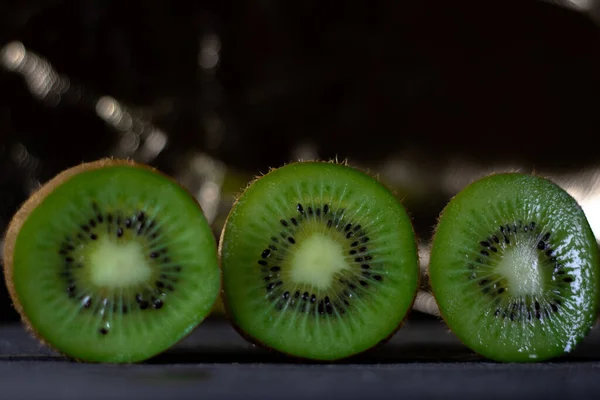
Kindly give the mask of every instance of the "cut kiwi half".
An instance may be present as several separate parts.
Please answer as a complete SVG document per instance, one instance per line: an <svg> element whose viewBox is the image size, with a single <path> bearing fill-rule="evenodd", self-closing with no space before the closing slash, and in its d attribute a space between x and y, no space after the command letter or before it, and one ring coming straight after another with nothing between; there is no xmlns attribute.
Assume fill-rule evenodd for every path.
<svg viewBox="0 0 600 400"><path fill-rule="evenodd" d="M124 160L103 159L71 168L58 175L30 197L13 218L6 235L4 261L6 283L15 307L31 331L44 342L59 352L80 361L126 363L145 360L169 348L193 330L209 313L219 294L221 283L216 241L200 207L194 197L172 179L147 166Z"/></svg>
<svg viewBox="0 0 600 400"><path fill-rule="evenodd" d="M546 178L517 173L500 173L483 178L469 185L450 201L441 214L432 245L429 269L430 283L441 313L448 326L464 344L479 354L496 361L515 362L542 361L571 352L593 327L598 306L599 276L599 256L596 241L583 211L574 199L560 187Z"/></svg>
<svg viewBox="0 0 600 400"><path fill-rule="evenodd" d="M400 325L411 307L417 291L419 275L417 247L411 221L406 211L389 190L367 174L346 165L332 162L307 161L291 163L270 172L251 183L234 204L222 232L219 251L223 276L223 296L227 313L237 330L253 343L302 359L323 360L338 360L365 351L390 337Z"/></svg>

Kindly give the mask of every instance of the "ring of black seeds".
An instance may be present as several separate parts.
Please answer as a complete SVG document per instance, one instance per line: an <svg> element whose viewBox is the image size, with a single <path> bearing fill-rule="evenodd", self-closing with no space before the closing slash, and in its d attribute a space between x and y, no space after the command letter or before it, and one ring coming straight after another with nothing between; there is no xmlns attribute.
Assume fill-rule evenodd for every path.
<svg viewBox="0 0 600 400"><path fill-rule="evenodd" d="M63 260L64 267L59 276L64 282L68 297L79 304L83 312L91 312L101 317L100 326L97 331L103 336L109 334L110 330L107 318L107 310L127 314L131 309L136 307L140 310L158 310L164 307L166 293L174 291L177 285L177 279L174 273L179 273L182 269L182 265L172 265L167 246L151 251L148 255L158 269L160 279L155 281L153 285L137 292L134 299L122 298L122 304L115 299L101 297L95 298L87 293L92 291L78 287L75 278L76 271L86 267L80 263L76 263L73 254L76 248L98 239L99 234L109 234L120 240L127 229L134 235L147 238L151 246L155 246L155 239L161 236L157 221L143 211L136 211L126 216L109 212L103 212L96 203L91 203L91 218L84 224L80 226L80 231L76 233L75 239L68 235L64 239L60 247L59 254Z"/></svg>
<svg viewBox="0 0 600 400"><path fill-rule="evenodd" d="M340 278L339 282L346 287L333 295L329 294L321 298L315 293L301 292L297 291L291 297L283 279L283 273L281 265L282 258L278 253L296 244L294 235L307 220L315 218L329 229L334 229L344 235L349 244L349 255L355 256L354 261L357 267L366 270L370 269L370 263L373 259L372 255L361 255L368 252L369 237L367 231L359 224L354 226L351 222L343 223L345 209L335 210L328 204L306 207L298 202L296 207L297 213L289 218L281 218L279 222L282 228L278 237L272 235L271 242L260 254L257 261L261 268L267 296L275 305L275 310L282 310L286 308L295 309L301 312L309 311L314 316L332 315L336 312L340 314L345 314L347 308L351 306L352 299L361 295L358 285L364 289L369 287L369 281L383 282L383 277L379 274L362 273L362 278L346 279ZM331 302L331 298L338 299Z"/></svg>
<svg viewBox="0 0 600 400"><path fill-rule="evenodd" d="M552 269L552 273L555 279L561 286L571 284L574 279L565 270L563 264L553 255L554 251L551 242L552 233L548 231L542 231L536 228L538 224L534 221L524 224L520 221L500 225L497 231L488 237L482 239L479 243L481 249L479 253L481 257L476 259L476 263L485 263L486 258L496 257L492 255L498 252L498 246L508 247L515 244L515 235L526 234L535 236L537 243L536 248L545 260L544 265ZM558 293L551 291L547 303L542 307L536 299L526 304L516 299L511 299L510 303L504 307L495 307L494 316L498 318L515 320L517 316L528 321L535 319L549 318L552 313L560 312L561 301ZM480 279L478 283L482 293L499 302L498 296L507 295L507 287L500 282L493 283L486 279ZM468 279L473 280L477 279L477 275L474 271L468 274ZM474 264L468 264L468 269L472 271L476 269Z"/></svg>

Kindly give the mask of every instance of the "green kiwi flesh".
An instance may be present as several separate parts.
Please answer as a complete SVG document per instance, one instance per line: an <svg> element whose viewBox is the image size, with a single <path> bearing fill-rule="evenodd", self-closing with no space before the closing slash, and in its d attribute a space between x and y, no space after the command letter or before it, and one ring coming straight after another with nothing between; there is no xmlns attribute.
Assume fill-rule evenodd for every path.
<svg viewBox="0 0 600 400"><path fill-rule="evenodd" d="M62 173L39 190L16 214L7 233L5 252L5 267L6 283L16 308L29 328L43 341L63 354L81 361L127 363L145 360L169 348L185 336L201 322L210 311L220 291L220 271L218 266L216 240L196 200L176 182L149 167L118 160L102 160L75 167Z"/></svg>
<svg viewBox="0 0 600 400"><path fill-rule="evenodd" d="M560 187L545 178L516 173L504 173L486 177L471 184L452 199L441 214L432 245L429 270L431 286L442 315L449 327L463 343L479 354L496 361L513 362L540 361L570 353L593 327L598 306L599 260L597 244L583 211L572 197Z"/></svg>
<svg viewBox="0 0 600 400"><path fill-rule="evenodd" d="M411 221L404 208L386 188L370 176L346 165L317 161L292 163L270 172L252 183L238 199L231 211L222 232L220 247L224 302L228 314L234 325L250 341L298 358L320 360L337 360L362 352L385 340L398 328L411 307L417 290L419 274L417 248Z"/></svg>

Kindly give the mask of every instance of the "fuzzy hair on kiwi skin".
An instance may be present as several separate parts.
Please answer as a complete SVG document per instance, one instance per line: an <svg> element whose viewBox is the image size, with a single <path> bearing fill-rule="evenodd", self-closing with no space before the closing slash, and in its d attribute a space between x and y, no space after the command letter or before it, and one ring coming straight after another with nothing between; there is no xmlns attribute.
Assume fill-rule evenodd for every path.
<svg viewBox="0 0 600 400"><path fill-rule="evenodd" d="M470 181L462 190L480 180L483 179L498 175L511 174L520 174L527 175L548 180L556 185L550 177L539 174L535 172L527 173L515 169L504 171L497 171L486 174ZM435 239L441 218L450 203L459 193L451 197L444 208L438 216L430 242L429 248L431 248ZM448 326L446 317L440 307L438 305L438 315L431 313L433 315L439 318ZM462 340L455 335L462 344L478 356L489 360L489 358L466 345ZM434 300L436 296L434 289L429 285L431 294ZM599 316L595 324L600 324L600 305L597 313ZM430 263L427 269L427 276L430 276Z"/></svg>
<svg viewBox="0 0 600 400"><path fill-rule="evenodd" d="M13 303L14 309L19 313L20 317L28 332L44 345L52 349L61 356L80 363L90 363L86 360L82 360L64 353L46 341L31 323L23 309L13 283L13 254L17 238L21 228L30 214L40 204L58 187L80 173L115 166L127 166L145 169L162 176L181 187L196 203L200 209L199 203L190 192L172 177L151 166L128 159L117 159L110 157L80 164L64 170L44 184L25 201L14 215L6 231L5 238L3 266L6 286ZM222 287L222 278L221 269L219 268L220 291ZM190 330L182 339L188 336L194 330Z"/></svg>
<svg viewBox="0 0 600 400"><path fill-rule="evenodd" d="M368 351L371 351L382 346L388 342L406 322L411 310L417 297L418 289L415 293L404 317L390 334L372 347L359 353L350 355L333 360L321 360L304 357L296 355L283 351L274 349L257 339L250 336L237 324L232 315L222 283L221 298L225 312L225 317L238 334L251 344L266 350L271 354L282 355L291 359L299 363L326 364L338 364L343 363ZM355 168L348 164L347 160L340 162L336 159L334 160L302 160L286 163L279 167L270 167L268 172L264 174L258 175L252 180L236 198L224 223L219 240L218 251L219 266L221 270L221 276L223 275L222 268L222 256L224 237L227 225L232 212L244 192L254 183L275 171L285 166L293 164L310 163L328 163L346 166L350 168ZM389 188L371 175L363 171L360 171L375 179L379 183L389 190ZM421 278L419 273L417 276L417 288L419 288ZM417 256L418 256L418 247L416 237L414 243ZM414 228L411 222L411 228L415 236ZM404 208L401 202L398 203ZM410 214L406 211L410 219Z"/></svg>

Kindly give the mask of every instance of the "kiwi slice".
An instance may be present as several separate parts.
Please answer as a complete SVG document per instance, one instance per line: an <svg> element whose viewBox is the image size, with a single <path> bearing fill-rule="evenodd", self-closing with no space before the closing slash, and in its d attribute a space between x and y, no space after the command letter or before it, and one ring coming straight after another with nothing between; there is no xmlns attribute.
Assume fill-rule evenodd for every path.
<svg viewBox="0 0 600 400"><path fill-rule="evenodd" d="M82 361L109 362L137 362L151 357L172 346L197 326L210 311L220 291L221 278L218 265L216 240L196 200L177 183L150 167L123 160L106 159L80 165L63 172L46 184L30 198L14 216L6 236L4 259L6 283L14 304L27 326L44 342L63 354Z"/></svg>
<svg viewBox="0 0 600 400"><path fill-rule="evenodd" d="M431 287L446 323L462 342L476 352L490 359L508 362L541 361L568 353L585 337L594 324L598 306L599 270L599 257L596 241L583 211L572 197L556 184L544 178L517 173L503 173L489 176L472 183L451 200L442 213L433 239L429 269Z"/></svg>
<svg viewBox="0 0 600 400"><path fill-rule="evenodd" d="M252 342L298 358L318 360L337 360L367 350L392 335L399 326L411 307L417 291L419 275L417 248L411 221L405 210L388 189L366 174L346 165L330 162L309 161L292 163L270 172L254 181L237 200L229 214L221 236L220 251L226 311L237 330Z"/></svg>

